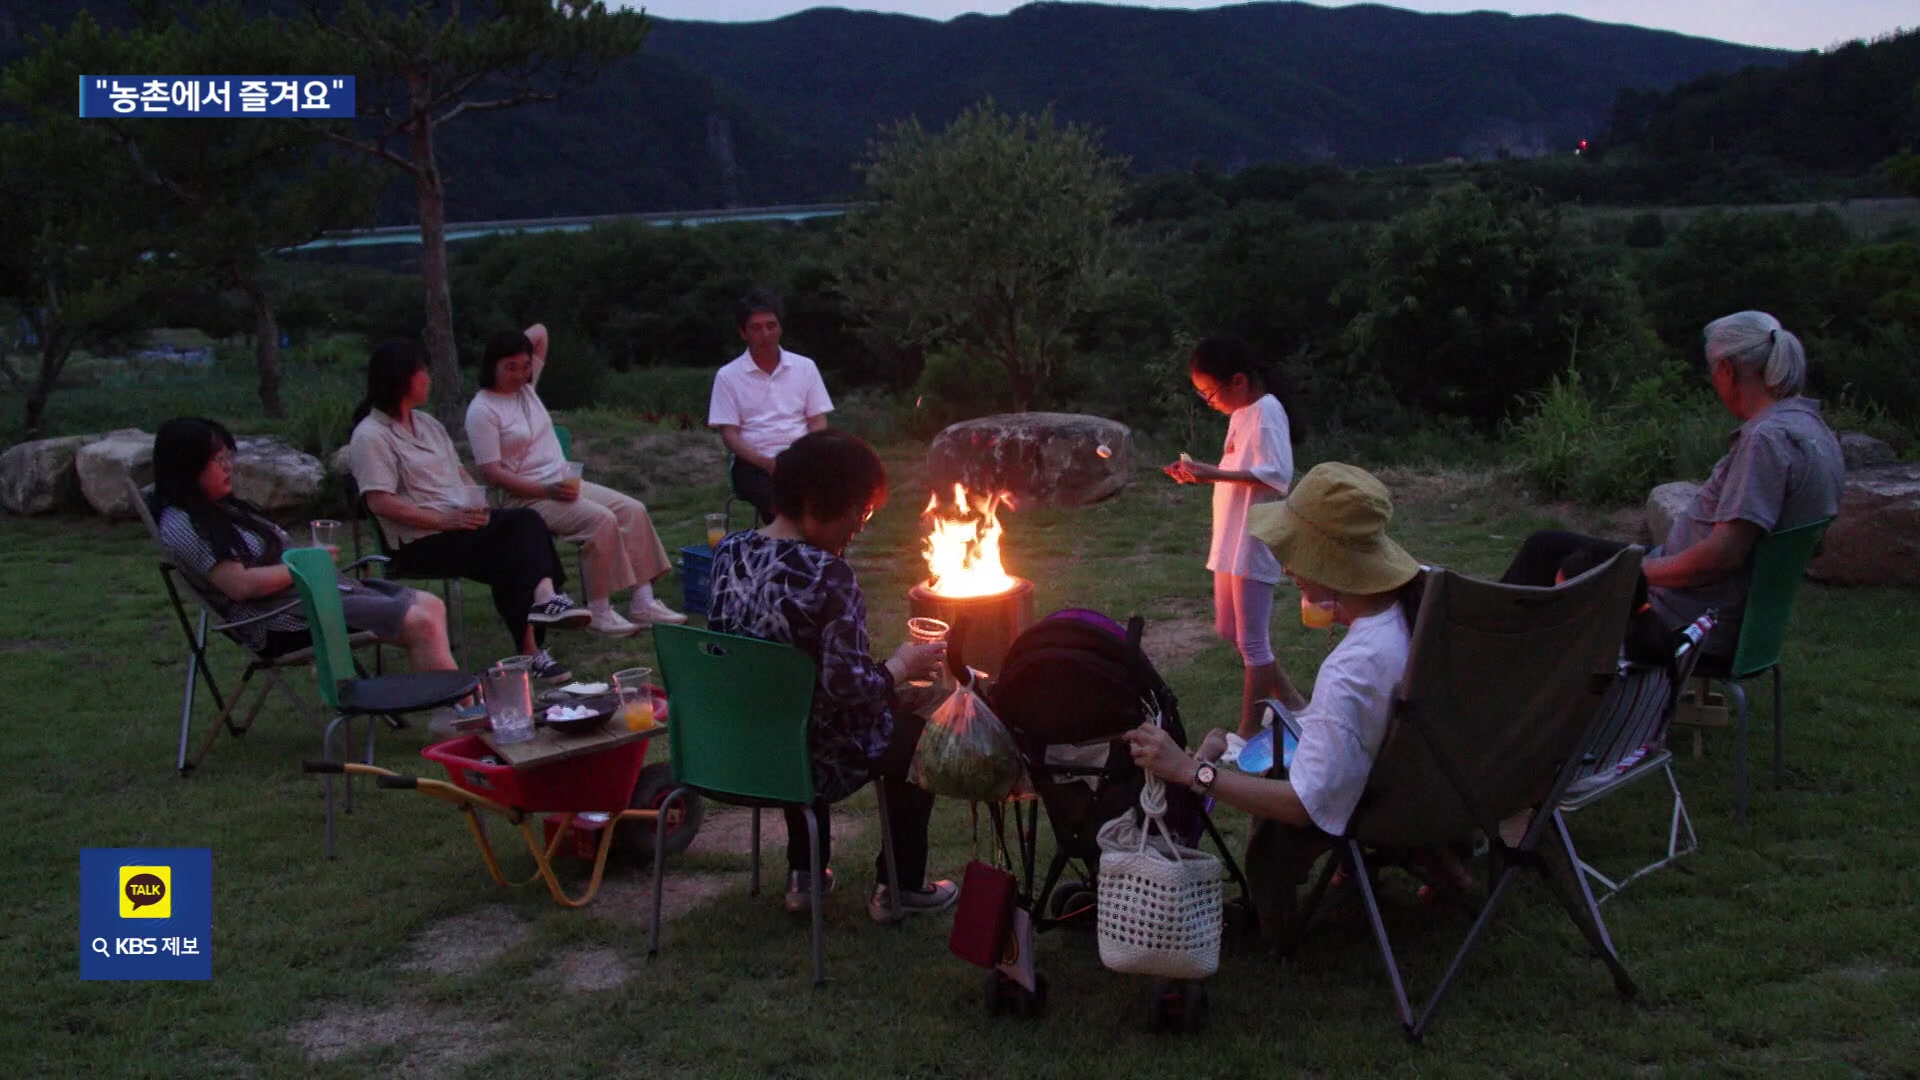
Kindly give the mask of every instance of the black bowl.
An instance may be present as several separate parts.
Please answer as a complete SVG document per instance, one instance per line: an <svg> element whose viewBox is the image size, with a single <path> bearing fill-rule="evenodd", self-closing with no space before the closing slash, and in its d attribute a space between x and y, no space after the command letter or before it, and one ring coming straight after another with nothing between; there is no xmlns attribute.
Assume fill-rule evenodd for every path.
<svg viewBox="0 0 1920 1080"><path fill-rule="evenodd" d="M557 732L572 734L590 732L602 726L619 710L620 704L618 694L607 694L574 699L542 708L537 722ZM570 720L553 720L548 718L547 709L562 706L593 709L592 715Z"/></svg>

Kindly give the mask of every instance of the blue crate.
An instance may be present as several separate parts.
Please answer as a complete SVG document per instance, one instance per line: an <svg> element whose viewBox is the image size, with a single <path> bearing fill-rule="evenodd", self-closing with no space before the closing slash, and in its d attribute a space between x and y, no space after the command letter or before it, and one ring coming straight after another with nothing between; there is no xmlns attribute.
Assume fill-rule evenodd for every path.
<svg viewBox="0 0 1920 1080"><path fill-rule="evenodd" d="M705 544L680 548L683 588L682 609L689 613L706 615L709 607L709 593L712 565L712 549Z"/></svg>

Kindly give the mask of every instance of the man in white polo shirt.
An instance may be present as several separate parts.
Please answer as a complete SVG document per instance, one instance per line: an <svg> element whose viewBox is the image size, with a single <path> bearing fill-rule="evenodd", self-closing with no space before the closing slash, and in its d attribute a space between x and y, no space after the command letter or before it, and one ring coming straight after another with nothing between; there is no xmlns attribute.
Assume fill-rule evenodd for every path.
<svg viewBox="0 0 1920 1080"><path fill-rule="evenodd" d="M734 493L754 505L763 524L772 520L772 473L775 456L806 433L827 428L826 415L833 407L816 365L810 358L781 349L780 297L764 289L755 289L742 298L736 309L737 328L748 349L716 372L710 403L708 426L716 428L733 457L731 480Z"/></svg>

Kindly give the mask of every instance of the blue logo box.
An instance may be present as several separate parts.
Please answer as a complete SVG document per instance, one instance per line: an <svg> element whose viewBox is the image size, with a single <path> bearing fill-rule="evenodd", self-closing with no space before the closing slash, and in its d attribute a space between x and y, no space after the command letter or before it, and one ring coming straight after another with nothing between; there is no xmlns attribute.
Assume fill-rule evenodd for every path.
<svg viewBox="0 0 1920 1080"><path fill-rule="evenodd" d="M80 851L80 975L83 980L211 980L212 971L211 848L87 848Z"/></svg>

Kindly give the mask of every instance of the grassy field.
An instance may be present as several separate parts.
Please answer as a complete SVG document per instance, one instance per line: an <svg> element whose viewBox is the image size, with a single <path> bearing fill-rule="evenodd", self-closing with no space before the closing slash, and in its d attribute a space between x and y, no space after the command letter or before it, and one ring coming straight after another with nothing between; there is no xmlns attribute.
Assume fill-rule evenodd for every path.
<svg viewBox="0 0 1920 1080"><path fill-rule="evenodd" d="M1201 1040L1146 1035L1141 982L1104 971L1089 934L1048 934L1039 946L1054 998L1044 1020L988 1019L980 1006L979 972L947 954L945 916L885 929L868 923L861 900L875 843L870 796L857 798L836 861L846 884L828 911L828 987L808 986L806 923L786 916L776 896L747 897L738 816L714 816L695 851L671 867L691 908L669 923L662 958L645 960L645 877L620 866L593 908L564 912L539 891L495 889L451 811L409 793L366 790L342 829L339 861L321 858L319 786L297 764L317 749L317 733L278 703L244 741L224 741L190 780L170 769L184 655L138 526L75 517L0 521L0 662L11 782L0 801L15 826L1 837L8 947L0 951L0 1075L344 1077L380 1073L458 1077L917 1075L941 1077L1171 1075L1913 1075L1920 1067L1920 935L1914 922L1916 842L1909 810L1920 743L1912 665L1920 608L1912 591L1805 589L1788 655L1790 725L1786 790L1759 783L1748 828L1733 826L1727 739L1677 766L1704 844L1687 868L1646 878L1605 910L1642 996L1623 1005L1561 911L1537 888L1520 891L1420 1047L1402 1041L1373 945L1358 927L1334 927L1284 966L1253 949L1229 952L1212 984L1213 1024ZM1144 466L1125 494L1093 509L1015 513L1007 543L1012 570L1036 580L1040 611L1073 604L1148 618L1151 650L1179 694L1190 729L1229 723L1238 704L1238 663L1209 631L1205 495L1163 483ZM77 978L77 848L210 845L216 865L212 983L84 983ZM1393 472L1400 538L1424 561L1494 572L1526 531L1569 516L1522 500L1506 475ZM694 542L725 494L710 440L601 417L577 423L591 468L646 497L670 546ZM917 578L918 448L888 446L896 496L854 546L880 651L902 636L906 590ZM1646 786L1577 816L1572 827L1590 860L1619 866L1655 845L1666 805ZM1417 990L1431 986L1466 922L1415 903L1409 879L1390 876L1385 905ZM555 647L584 676L651 660L651 643L567 635ZM943 803L935 815L935 871L955 877L973 849L967 808ZM1329 639L1276 625L1283 663L1306 681ZM507 643L476 588L467 619L476 658L501 654ZM419 728L381 737L382 763L424 773ZM227 679L237 654L216 646Z"/></svg>

